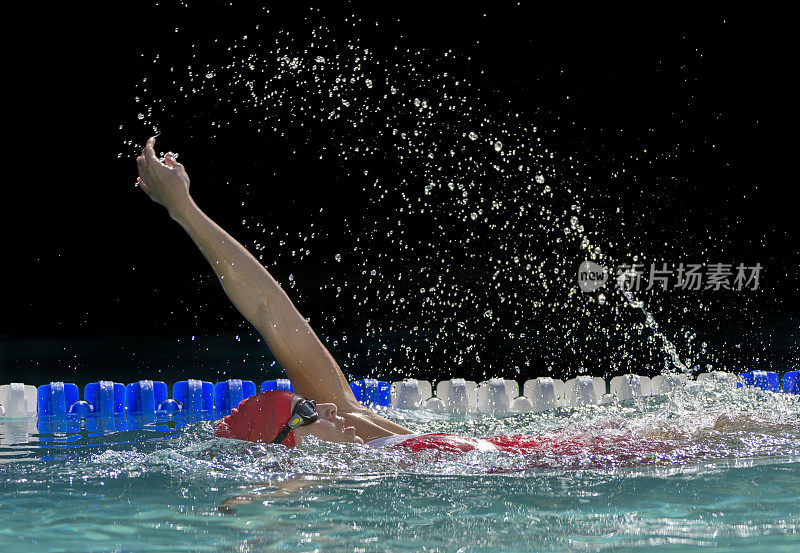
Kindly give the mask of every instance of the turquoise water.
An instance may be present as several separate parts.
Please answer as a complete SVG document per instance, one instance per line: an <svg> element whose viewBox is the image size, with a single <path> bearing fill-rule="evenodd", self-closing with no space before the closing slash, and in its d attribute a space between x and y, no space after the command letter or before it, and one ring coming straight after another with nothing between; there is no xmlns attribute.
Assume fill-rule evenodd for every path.
<svg viewBox="0 0 800 553"><path fill-rule="evenodd" d="M436 551L440 552L517 551L642 551L655 546L668 551L688 551L711 546L717 551L796 551L800 542L800 403L795 396L779 396L758 391L722 390L694 384L675 395L619 404L500 417L388 410L388 415L417 431L442 431L474 436L519 433L546 436L554 445L552 451L530 456L484 453L456 456L373 449L358 445L312 442L296 450L216 439L211 421L147 424L136 430L62 428L53 433L41 433L34 422L0 420L0 504L3 514L0 526L0 551ZM603 439L624 436L627 444L649 444L638 455ZM557 446L567 442L578 445L570 449Z"/></svg>

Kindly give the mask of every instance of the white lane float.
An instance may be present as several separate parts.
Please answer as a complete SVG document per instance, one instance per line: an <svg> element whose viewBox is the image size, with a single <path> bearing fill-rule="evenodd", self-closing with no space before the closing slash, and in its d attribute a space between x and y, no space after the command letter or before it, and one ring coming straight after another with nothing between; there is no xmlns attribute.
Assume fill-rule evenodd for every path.
<svg viewBox="0 0 800 553"><path fill-rule="evenodd" d="M21 418L35 416L37 412L37 388L31 385L27 385L23 383L11 383L4 385L0 385L0 417L15 418Z"/></svg>

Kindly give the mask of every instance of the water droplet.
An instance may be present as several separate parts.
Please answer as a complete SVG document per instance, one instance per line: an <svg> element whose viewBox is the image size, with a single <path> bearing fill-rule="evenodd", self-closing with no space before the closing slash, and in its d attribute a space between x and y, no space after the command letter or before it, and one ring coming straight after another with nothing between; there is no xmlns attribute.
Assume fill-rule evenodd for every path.
<svg viewBox="0 0 800 553"><path fill-rule="evenodd" d="M494 144L494 148L496 152L501 152L503 147L503 145L500 141L496 141Z"/></svg>

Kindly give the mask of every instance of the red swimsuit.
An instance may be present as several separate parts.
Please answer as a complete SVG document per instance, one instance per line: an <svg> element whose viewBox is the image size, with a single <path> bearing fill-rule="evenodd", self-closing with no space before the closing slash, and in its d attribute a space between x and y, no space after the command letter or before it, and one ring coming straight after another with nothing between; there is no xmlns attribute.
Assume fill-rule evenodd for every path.
<svg viewBox="0 0 800 553"><path fill-rule="evenodd" d="M525 456L526 467L558 468L580 468L629 467L655 464L668 459L672 462L692 457L663 441L626 433L591 434L566 431L538 437L522 435L470 438L440 433L425 434L411 437L387 446L395 448L402 448L414 452L429 450L447 453L465 453L473 451L499 452Z"/></svg>

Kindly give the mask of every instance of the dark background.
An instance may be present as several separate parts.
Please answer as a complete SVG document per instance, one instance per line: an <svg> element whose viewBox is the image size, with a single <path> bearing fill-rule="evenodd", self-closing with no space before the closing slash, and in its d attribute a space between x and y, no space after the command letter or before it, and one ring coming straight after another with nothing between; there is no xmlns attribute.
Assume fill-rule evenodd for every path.
<svg viewBox="0 0 800 553"><path fill-rule="evenodd" d="M551 129L547 140L557 149L578 154L598 176L623 163L628 176L608 186L609 205L622 205L630 218L653 197L665 197L669 210L648 209L638 247L658 258L662 242L679 242L700 261L761 262L763 291L746 311L688 312L685 320L714 347L726 350L740 343L728 369L765 368L781 372L798 367L800 312L796 282L798 262L795 87L796 58L791 21L779 11L618 10L572 8L559 13L504 1L481 7L456 3L346 4L340 7L298 3L271 4L268 16L251 7L211 2L189 8L162 2L157 5L75 6L9 15L9 22L23 31L6 52L6 176L2 186L3 298L0 310L0 380L41 384L54 379L84 383L104 377L118 380L243 377L258 380L281 375L264 345L228 303L200 256L178 226L134 187L135 167L123 140L145 141L146 135L132 136L136 89L155 51L186 64L192 42L229 37L261 16L264 33L308 28L309 6L316 6L335 24L348 16L381 23L378 31L366 24L360 42L380 52L397 44L433 51L452 49L472 56L461 70ZM319 161L312 146L298 147L297 134L236 143L237 128L226 130L213 142L183 130L178 113L162 130L162 146L178 151L191 173L197 203L235 236L243 215L241 197L201 183L270 176L269 191L247 199L267 213L267 222L288 233L305 215L303 199L312 193L331 215L320 223L337 226L336 212L347 208L349 194L333 160ZM300 309L314 321L323 319L330 297L315 293L323 267L298 270L283 262L271 269L282 283L291 272L305 283ZM445 360L414 375L436 379L460 376L483 378L480 365L448 367ZM333 351L351 377L387 375L369 366L368 354L350 366L341 359L356 340ZM555 351L547 361L555 376L571 375L576 360ZM344 310L338 322L316 329L324 335L337 325L356 337ZM521 380L544 374L541 364L515 374ZM487 336L487 349L502 352L502 337ZM603 374L603 351L597 351L594 372Z"/></svg>

